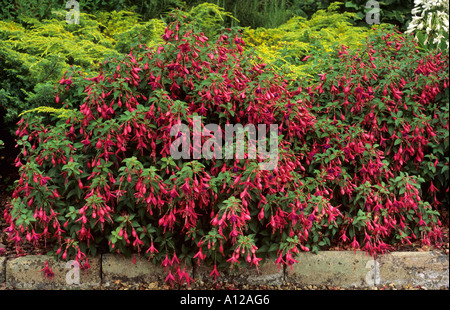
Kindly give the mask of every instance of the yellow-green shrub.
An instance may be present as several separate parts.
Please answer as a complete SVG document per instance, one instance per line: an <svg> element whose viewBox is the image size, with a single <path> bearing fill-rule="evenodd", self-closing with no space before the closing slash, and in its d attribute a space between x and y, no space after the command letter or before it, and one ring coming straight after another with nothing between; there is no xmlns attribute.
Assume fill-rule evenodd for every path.
<svg viewBox="0 0 450 310"><path fill-rule="evenodd" d="M207 37L212 37L218 33L220 29L226 26L226 20L230 19L238 21L232 14L224 10L223 8L212 3L205 2L198 5L190 9L185 15L188 21L194 21L193 26L200 31L204 32Z"/></svg>
<svg viewBox="0 0 450 310"><path fill-rule="evenodd" d="M287 22L276 28L270 29L261 28L255 29L249 29L248 27L244 33L244 39L247 45L254 48L256 54L266 62L273 65L278 68L291 71L290 76L295 78L311 76L314 74L311 62L303 62L302 60L308 55L318 58L335 50L332 46L339 45L346 45L352 48L362 47L361 41L366 38L371 29L363 27L356 27L351 23L359 17L354 13L347 13L341 14L336 11L341 3L335 2L329 6L327 10L319 10L308 20L302 17L296 17L292 18Z"/></svg>
<svg viewBox="0 0 450 310"><path fill-rule="evenodd" d="M81 12L80 24L67 24L65 17L67 12L62 10L52 12L51 19L39 21L38 19L23 17L20 22L8 21L0 21L0 106L5 112L4 118L7 123L15 119L20 112L40 106L52 106L54 99L54 85L72 65L83 71L96 71L99 63L107 57L115 57L124 52L128 53L132 46L141 42L150 46L154 45L161 40L160 36L166 26L162 20L152 20L145 22L141 22L137 14L125 11L100 13L96 16Z"/></svg>

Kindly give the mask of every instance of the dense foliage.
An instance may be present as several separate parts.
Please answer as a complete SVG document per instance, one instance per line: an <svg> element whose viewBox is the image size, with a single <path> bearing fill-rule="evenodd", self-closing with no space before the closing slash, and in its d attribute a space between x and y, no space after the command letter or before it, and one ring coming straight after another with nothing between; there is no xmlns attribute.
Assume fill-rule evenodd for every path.
<svg viewBox="0 0 450 310"><path fill-rule="evenodd" d="M244 53L245 44L237 30L224 29L215 42L195 30L180 13L175 15L162 36L165 43L153 49L137 46L129 54L109 59L101 64L98 76L86 78L81 71L70 70L60 81L56 101L62 108L39 108L24 115L16 132L21 153L16 162L20 175L10 206L5 213L11 238L19 245L26 240L35 243L46 239L57 241L55 254L65 259L73 257L87 265L86 254L96 254L98 249L143 255L168 268L167 282L191 280L181 267L180 261L214 264L213 278L227 265L259 265L260 259L273 257L279 264L293 265L296 252L318 249L336 242L374 254L387 252L396 243L420 240L425 244L439 244L441 236L437 211L425 200L420 184L429 181L431 192L438 184L448 187L448 178L435 177L436 169L445 170L444 153L448 146L448 92L448 55L416 54L414 41L395 33L378 33L367 41L364 49L351 51L342 46L334 60L325 60L321 68L332 67L321 74L317 84L296 86L256 59ZM172 159L170 152L171 142L188 133L179 131L174 137L169 130L181 121L192 128L194 115L203 117L202 124L277 124L280 132L278 167L274 170L260 170L258 163L264 161L263 157L238 159ZM203 132L202 143L211 138L211 134ZM36 112L51 112L54 116L41 115Z"/></svg>
<svg viewBox="0 0 450 310"><path fill-rule="evenodd" d="M226 19L226 26L233 26L250 27L255 29L259 27L268 28L278 27L293 17L298 16L309 18L319 10L327 8L337 1L329 0L282 0L278 1L254 0L241 1L227 0L212 0L208 1L198 0L115 0L106 1L100 0L78 0L81 11L87 13L122 11L129 11L141 15L143 20L158 19L162 16L166 17L172 9L178 8L187 11L201 4L214 4L233 14L234 18L230 16ZM41 20L49 18L53 10L65 9L67 0L2 0L0 14L1 19L11 19L18 20L24 17L29 17ZM406 26L411 17L410 13L413 8L414 2L409 0L384 0L379 2L380 23L392 23L406 30ZM341 3L345 5L339 9L339 13L350 12L357 14L363 25L365 15L372 10L365 0L350 0Z"/></svg>
<svg viewBox="0 0 450 310"><path fill-rule="evenodd" d="M417 51L417 42L396 32L378 31L371 36L362 49L351 50L343 46L338 52L337 57L315 60L317 66L324 70L317 77L316 83L307 87L300 93L301 101L309 104L317 122L315 133L308 136L306 145L297 145L297 152L308 152L307 173L315 177L311 188L317 188L317 193L324 196L344 214L340 228L340 240L351 240L371 253L386 249L397 242L408 243L418 238L425 244L438 241L441 235L438 207L441 203L447 206L449 182L448 169L449 133L448 55ZM437 188L441 191L437 200Z"/></svg>
<svg viewBox="0 0 450 310"><path fill-rule="evenodd" d="M167 269L167 282L191 282L182 263L211 265L213 279L229 267L258 266L266 258L288 267L297 262L296 254L301 251L315 252L333 245L348 249L362 250L373 256L395 249L397 245L420 241L424 245L440 245L442 234L439 210L448 203L449 179L449 55L415 40L414 35L402 33L387 25L366 28L353 26L357 13L339 14L339 3L304 17L290 17L271 29L259 29L228 27L236 22L234 15L211 3L203 3L184 11L178 10L162 19L143 21L133 12L97 12L96 16L84 14L80 25L65 23L62 10L0 23L0 38L5 44L0 47L0 103L8 112L5 119L19 118L15 132L19 155L14 162L19 174L12 197L4 213L10 238L16 243L19 255L23 243L51 244L54 255L63 259L76 259L85 267L89 267L88 256L103 252L116 252L131 255L142 255ZM272 141L269 125L277 125L277 167L271 171L260 168L267 158L261 153L252 158L249 144L244 149L244 158L227 159L223 135L218 135L206 124L217 124L223 134L225 125L265 125L266 142ZM177 141L192 141L196 117L201 117L203 157L175 159L170 148ZM82 5L98 6L101 2L93 0ZM189 145L189 154L193 155L198 145ZM231 149L237 151L239 141L234 141ZM128 5L126 1L117 1L117 6ZM141 1L142 7L156 3Z"/></svg>
<svg viewBox="0 0 450 310"><path fill-rule="evenodd" d="M54 85L71 66L77 67L86 71L95 69L105 57L116 56L125 51L129 50L140 41L150 46L160 41L160 34L166 25L160 20L151 20L147 22L138 22L135 14L127 12L102 13L97 20L86 14L82 14L80 25L74 24L67 24L65 20L65 11L53 12L52 19L40 22L35 19L28 19L20 23L12 21L0 21L0 39L2 43L0 50L0 106L5 112L4 118L6 123L16 120L19 113L26 110L40 106L48 106L52 104L55 93Z"/></svg>
<svg viewBox="0 0 450 310"><path fill-rule="evenodd" d="M302 60L306 57L313 55L318 58L325 57L337 49L341 45L345 45L353 49L362 47L364 43L364 39L369 35L372 30L365 27L356 27L352 24L357 18L356 14L346 12L342 14L338 12L340 6L339 3L335 3L324 10L319 10L312 15L309 19L299 16L294 17L278 27L268 29L264 28L252 29L246 29L244 33L244 39L249 47L253 47L256 54L266 62L277 68L277 70L283 70L287 76L296 79L308 77L311 78L317 74L315 67L311 66L311 62L306 62Z"/></svg>

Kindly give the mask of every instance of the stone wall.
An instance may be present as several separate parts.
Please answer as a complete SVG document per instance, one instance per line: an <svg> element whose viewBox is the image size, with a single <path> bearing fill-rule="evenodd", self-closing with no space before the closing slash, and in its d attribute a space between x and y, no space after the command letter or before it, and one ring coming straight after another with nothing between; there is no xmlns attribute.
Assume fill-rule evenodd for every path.
<svg viewBox="0 0 450 310"><path fill-rule="evenodd" d="M362 252L340 251L325 251L318 254L306 253L300 253L297 258L298 263L282 269L273 262L266 262L257 269L246 267L236 272L222 273L221 279L233 283L240 283L252 285L277 285L286 282L302 285L320 285L337 286L345 288L360 288L393 283L402 285L409 284L430 289L449 288L449 256L439 252L395 252L381 256L376 260ZM0 283L6 283L6 288L23 289L90 289L98 287L102 284L119 280L125 282L146 282L163 281L166 275L163 267L153 265L143 257L137 257L134 264L133 259L113 254L106 254L101 256L89 258L90 270L76 270L77 266L45 256L25 256L13 259L6 259L0 256ZM209 275L212 269L204 266L197 266L191 267L185 266L186 270L194 280L211 281ZM42 271L47 260L54 274L52 279L46 278Z"/></svg>

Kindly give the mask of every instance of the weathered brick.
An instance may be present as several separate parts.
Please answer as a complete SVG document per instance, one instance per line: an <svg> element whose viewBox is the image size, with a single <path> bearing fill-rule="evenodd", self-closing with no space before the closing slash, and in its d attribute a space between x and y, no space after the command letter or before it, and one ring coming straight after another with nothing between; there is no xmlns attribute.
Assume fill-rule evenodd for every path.
<svg viewBox="0 0 450 310"><path fill-rule="evenodd" d="M366 281L366 276L369 270L366 266L373 259L364 253L359 251L355 252L349 251L324 251L317 254L301 252L296 258L298 262L286 268L286 281L303 285L325 285L347 287L359 287L370 286Z"/></svg>
<svg viewBox="0 0 450 310"><path fill-rule="evenodd" d="M116 254L104 254L102 257L102 276L103 282L112 282L118 280L125 282L152 282L164 280L166 275L164 268L160 266L156 266L150 262L144 257L136 256L136 263L132 263L134 258Z"/></svg>
<svg viewBox="0 0 450 310"><path fill-rule="evenodd" d="M286 281L304 285L325 285L347 287L366 287L390 284L422 286L431 289L449 288L449 256L436 252L393 252L383 255L379 255L376 260L363 252L341 251L324 251L317 254L307 253L300 253L297 257L298 262L286 270Z"/></svg>
<svg viewBox="0 0 450 310"><path fill-rule="evenodd" d="M219 271L220 277L216 280L221 281L225 281L231 283L235 283L253 285L273 285L282 284L284 279L284 274L282 266L277 266L273 261L266 261L265 263L260 265L257 270L255 266L247 266L240 268L236 267L234 271L233 270ZM201 265L201 266L195 268L195 279L210 283L213 279L210 275L214 267Z"/></svg>
<svg viewBox="0 0 450 310"><path fill-rule="evenodd" d="M63 261L57 261L52 257L41 255L30 255L8 260L6 264L6 285L13 288L20 289L88 289L100 286L101 282L100 271L101 262L99 257L93 257L89 258L90 269L84 270L79 270L79 284L73 282L73 278L71 276L75 271L74 267L71 267L69 262ZM46 278L41 270L45 267L45 261L48 261L49 265L55 276L51 279Z"/></svg>
<svg viewBox="0 0 450 310"><path fill-rule="evenodd" d="M6 280L6 257L0 257L0 284L5 282Z"/></svg>
<svg viewBox="0 0 450 310"><path fill-rule="evenodd" d="M431 251L429 252L394 252L381 256L378 260L380 272L380 280L381 284L395 283L401 285L410 284L416 286L421 286L430 289L439 289L442 287L449 288L449 256L439 252Z"/></svg>

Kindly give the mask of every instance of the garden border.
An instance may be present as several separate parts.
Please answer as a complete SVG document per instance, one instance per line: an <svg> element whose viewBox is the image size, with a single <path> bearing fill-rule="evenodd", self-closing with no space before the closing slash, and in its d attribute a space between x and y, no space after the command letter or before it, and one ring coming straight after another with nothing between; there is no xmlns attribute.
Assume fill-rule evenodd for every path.
<svg viewBox="0 0 450 310"><path fill-rule="evenodd" d="M389 284L406 285L428 289L449 289L449 256L438 251L418 252L394 252L379 256L376 260L361 251L324 251L317 254L301 252L296 258L298 262L289 267L281 268L273 262L268 261L259 267L259 273L254 267L245 267L236 272L221 274L218 281L251 285L279 285L286 283L301 285L327 286L354 289L359 289ZM6 289L24 289L28 290L51 289L94 289L104 285L108 286L118 280L124 282L163 282L166 275L164 268L149 263L145 257L136 256L135 264L132 257L128 258L121 255L113 254L102 254L104 255L89 258L90 269L85 271L81 270L79 284L68 284L68 275L72 268L64 261L58 261L51 257L44 255L31 255L10 259L0 256L0 284L6 283ZM185 266L189 275L197 281L208 282L213 280L208 276L213 267L199 266L190 267ZM47 260L54 274L53 279L46 279L42 270Z"/></svg>

